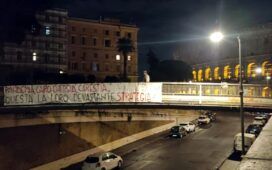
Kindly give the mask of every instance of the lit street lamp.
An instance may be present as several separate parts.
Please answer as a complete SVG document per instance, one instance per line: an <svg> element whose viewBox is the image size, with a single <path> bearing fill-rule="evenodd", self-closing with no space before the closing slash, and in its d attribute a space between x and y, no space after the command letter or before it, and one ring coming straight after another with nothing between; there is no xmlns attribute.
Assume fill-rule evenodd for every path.
<svg viewBox="0 0 272 170"><path fill-rule="evenodd" d="M239 93L240 97L240 109L241 127L242 145L242 153L244 156L245 152L245 147L244 130L244 121L243 104L243 84L242 69L242 65L241 48L241 42L240 37L241 36L237 35L238 44L239 58L239 79L240 89ZM222 33L220 32L215 32L210 35L210 39L212 42L216 42L216 43L221 41L224 37Z"/></svg>
<svg viewBox="0 0 272 170"><path fill-rule="evenodd" d="M258 74L262 73L262 69L261 68L257 68L256 67L255 72Z"/></svg>

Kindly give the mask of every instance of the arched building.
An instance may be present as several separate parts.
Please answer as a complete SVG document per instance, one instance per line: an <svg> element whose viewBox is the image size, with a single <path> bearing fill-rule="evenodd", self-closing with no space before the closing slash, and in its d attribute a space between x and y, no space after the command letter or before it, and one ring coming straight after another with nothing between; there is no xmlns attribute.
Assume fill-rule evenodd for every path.
<svg viewBox="0 0 272 170"><path fill-rule="evenodd" d="M216 44L209 41L209 39L204 39L187 42L183 42L175 52L173 59L182 60L192 65L193 82L239 82L239 70L240 68L238 58L238 40L234 37L226 36L223 41ZM254 26L240 31L240 37L241 41L243 73L242 72L244 82L251 83L263 83L270 87L272 86L271 78L272 76L272 23L266 23L268 24Z"/></svg>

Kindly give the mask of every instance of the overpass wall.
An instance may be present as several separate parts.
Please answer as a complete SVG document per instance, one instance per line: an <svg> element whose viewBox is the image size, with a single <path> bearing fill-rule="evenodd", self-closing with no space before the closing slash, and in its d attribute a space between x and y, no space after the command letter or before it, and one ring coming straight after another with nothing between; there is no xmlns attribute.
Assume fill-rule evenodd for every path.
<svg viewBox="0 0 272 170"><path fill-rule="evenodd" d="M28 169L36 167L39 169L59 169L84 158L89 154L99 151L108 151L142 138L164 130L180 121L186 121L195 119L199 115L199 111L189 110L155 109L112 109L100 110L95 109L91 110L53 111L46 113L33 113L32 117L27 113L7 114L1 116L1 123L0 134L1 138L0 143L0 169L11 169L15 170Z"/></svg>

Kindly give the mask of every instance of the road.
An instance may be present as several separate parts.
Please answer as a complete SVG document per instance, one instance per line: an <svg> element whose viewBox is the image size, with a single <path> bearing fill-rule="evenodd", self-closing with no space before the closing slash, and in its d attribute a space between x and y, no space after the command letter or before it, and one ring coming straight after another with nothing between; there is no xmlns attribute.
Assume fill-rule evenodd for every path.
<svg viewBox="0 0 272 170"><path fill-rule="evenodd" d="M132 152L123 155L124 162L123 169L130 170L152 170L150 169L166 170L195 169L207 170L216 169L230 154L233 147L233 138L236 133L240 132L240 120L239 113L224 112L217 114L217 121L208 126L199 129L194 133L191 134L180 140L181 139L168 138L164 136L160 136L156 139ZM245 119L245 125L252 121L252 117L246 116ZM118 149L115 152L118 153Z"/></svg>
<svg viewBox="0 0 272 170"><path fill-rule="evenodd" d="M194 132L182 139L171 138L167 137L168 132L161 133L127 145L112 151L115 153L121 155L124 161L122 169L129 170L171 170L189 169L192 170L210 170L215 169L231 154L233 146L233 138L235 134L240 132L240 118L239 113L229 112L221 112L217 114L217 120L209 125L201 127ZM253 117L245 115L245 128L251 122L253 121ZM80 164L78 164L64 169L69 170L80 169Z"/></svg>

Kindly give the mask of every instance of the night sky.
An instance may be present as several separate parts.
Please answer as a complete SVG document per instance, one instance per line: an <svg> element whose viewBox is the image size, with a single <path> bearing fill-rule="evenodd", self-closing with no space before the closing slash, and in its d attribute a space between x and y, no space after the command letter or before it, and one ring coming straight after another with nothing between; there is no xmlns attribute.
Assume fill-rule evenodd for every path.
<svg viewBox="0 0 272 170"><path fill-rule="evenodd" d="M66 8L69 12L69 16L94 19L99 19L99 15L105 18L119 18L122 22L135 24L140 28L139 37L139 60L141 64L140 68L147 67L143 64L147 61L144 59L149 48L152 48L160 59L167 59L172 57L173 50L176 46L178 42L192 41L200 37L204 37L210 34L216 27L220 27L225 32L232 32L240 28L246 27L251 25L265 23L271 21L272 17L272 0L184 0L34 0L25 0L17 1L13 0L5 1L1 0L0 5L1 14L0 24L9 22L9 18L16 17L16 11L26 11L30 5L32 10L46 7L53 7Z"/></svg>

